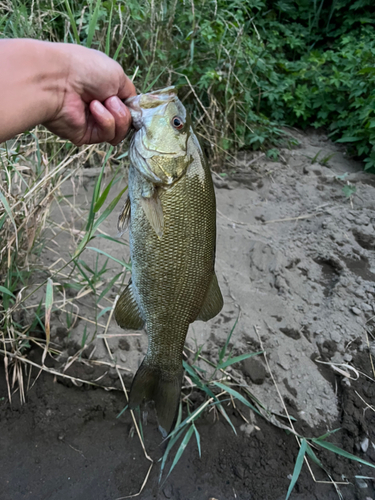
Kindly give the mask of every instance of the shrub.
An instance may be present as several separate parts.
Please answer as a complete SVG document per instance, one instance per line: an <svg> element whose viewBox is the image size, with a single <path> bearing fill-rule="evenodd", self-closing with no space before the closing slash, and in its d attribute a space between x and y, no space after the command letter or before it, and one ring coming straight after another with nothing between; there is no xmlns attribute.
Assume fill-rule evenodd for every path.
<svg viewBox="0 0 375 500"><path fill-rule="evenodd" d="M135 82L139 91L172 84L182 85L181 95L192 113L199 134L204 138L207 151L215 164L227 154L228 150L268 148L271 143L277 143L282 134L280 126L325 127L334 139L348 144L354 154L365 160L365 168L375 170L374 121L375 38L373 33L374 15L370 0L360 0L353 3L348 0L325 1L295 0L245 0L187 1L181 0L147 2L134 0L104 1L44 1L16 0L4 4L4 14L0 20L0 36L26 36L87 44L116 56L129 75L136 73Z"/></svg>

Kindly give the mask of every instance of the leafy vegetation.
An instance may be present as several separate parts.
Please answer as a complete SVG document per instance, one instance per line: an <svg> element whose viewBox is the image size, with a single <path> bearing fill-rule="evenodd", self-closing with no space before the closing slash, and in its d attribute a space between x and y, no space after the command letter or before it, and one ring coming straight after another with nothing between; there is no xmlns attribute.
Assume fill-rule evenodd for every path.
<svg viewBox="0 0 375 500"><path fill-rule="evenodd" d="M70 181L76 182L78 173L90 157L98 153L98 146L87 146L79 150L64 143L60 145L49 131L35 129L31 135L22 135L13 141L0 146L0 238L3 243L0 250L0 352L4 357L7 376L9 398L18 385L21 401L24 401L23 369L30 348L35 345L44 349L40 369L50 370L44 365L47 355L54 359L62 352L50 339L51 323L60 315L65 321L67 336L78 318L80 300L89 293L94 297L95 321L89 338L85 327L82 338L80 353L92 342L100 325L100 317L113 308L113 301L106 297L114 285L121 286L131 265L95 247L88 247L98 256L91 265L87 254L80 258L88 242L92 243L94 239L108 239L123 245L124 243L98 231L99 226L113 211L126 187L113 196L113 187L124 178L117 170L113 170L112 179L103 187L104 172L108 165L118 164L113 153L113 148L105 146L107 153L103 155L102 166L95 185L87 218L82 227L82 217L73 200L63 194L63 187ZM51 206L57 207L61 214L67 206L71 209L71 218L58 222L49 216ZM65 234L65 242L68 251L69 240L72 244L72 252L61 252L56 238L60 233ZM119 266L115 275L109 273L108 261L115 262ZM52 262L45 262L46 252L52 257ZM111 306L104 306L104 300ZM12 374L12 384L8 374Z"/></svg>
<svg viewBox="0 0 375 500"><path fill-rule="evenodd" d="M269 145L277 143L283 135L281 126L326 127L333 139L347 144L355 155L365 160L365 169L375 170L375 42L374 29L375 17L371 0L336 0L332 2L325 0L247 0L242 2L224 0L189 2L178 0L149 2L127 1L40 1L36 4L30 0L6 2L0 22L0 37L34 37L52 40L79 43L96 48L116 57L129 75L136 74L135 83L140 91L172 84L182 85L181 94L194 116L194 120L199 132L206 142L206 149L215 163L221 162L227 151L241 148L268 149Z"/></svg>

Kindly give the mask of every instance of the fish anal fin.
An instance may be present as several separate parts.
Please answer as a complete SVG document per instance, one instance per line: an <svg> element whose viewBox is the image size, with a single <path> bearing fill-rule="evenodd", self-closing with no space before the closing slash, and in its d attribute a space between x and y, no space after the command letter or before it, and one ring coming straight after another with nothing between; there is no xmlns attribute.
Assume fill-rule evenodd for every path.
<svg viewBox="0 0 375 500"><path fill-rule="evenodd" d="M146 356L133 379L129 397L129 408L134 409L145 401L154 401L159 425L159 430L165 438L172 428L176 418L180 397L183 372L182 365L180 371L171 373L167 372L162 369L148 364Z"/></svg>
<svg viewBox="0 0 375 500"><path fill-rule="evenodd" d="M217 278L215 272L212 277L211 281L206 294L205 300L197 317L196 320L207 321L211 319L217 315L221 310L223 306L223 299L222 294L219 287Z"/></svg>
<svg viewBox="0 0 375 500"><path fill-rule="evenodd" d="M130 200L129 196L128 196L118 218L117 227L119 233L118 236L122 236L122 235L127 229L129 224L131 213L131 207Z"/></svg>
<svg viewBox="0 0 375 500"><path fill-rule="evenodd" d="M136 301L134 297L133 290L133 286L131 282L130 282L120 296L116 304L114 313L116 321L121 328L127 329L138 330L143 328L145 322L142 317L141 312Z"/></svg>
<svg viewBox="0 0 375 500"><path fill-rule="evenodd" d="M163 234L164 228L164 221L163 210L161 202L159 198L157 189L154 194L150 197L141 197L141 205L148 220L151 226L155 232L158 237L161 238Z"/></svg>

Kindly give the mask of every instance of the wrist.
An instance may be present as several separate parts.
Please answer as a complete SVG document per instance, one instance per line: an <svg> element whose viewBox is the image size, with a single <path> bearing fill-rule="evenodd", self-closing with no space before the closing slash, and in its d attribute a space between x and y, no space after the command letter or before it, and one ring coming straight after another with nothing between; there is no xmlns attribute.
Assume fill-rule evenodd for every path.
<svg viewBox="0 0 375 500"><path fill-rule="evenodd" d="M67 83L69 79L70 65L69 51L65 50L65 44L61 43L42 42L31 40L34 45L36 56L36 63L34 81L37 94L42 101L41 110L44 116L40 116L39 123L44 123L53 119L59 112L62 108L67 89Z"/></svg>

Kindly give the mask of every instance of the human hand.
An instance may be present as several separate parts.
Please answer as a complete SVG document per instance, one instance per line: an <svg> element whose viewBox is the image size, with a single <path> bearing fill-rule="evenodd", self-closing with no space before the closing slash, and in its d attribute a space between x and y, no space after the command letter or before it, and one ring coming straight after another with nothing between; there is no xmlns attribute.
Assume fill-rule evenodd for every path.
<svg viewBox="0 0 375 500"><path fill-rule="evenodd" d="M99 51L72 44L53 44L55 49L66 63L64 84L59 105L52 117L43 123L47 128L60 137L68 139L76 145L89 144L104 142L116 145L125 138L131 125L131 116L129 110L122 101L137 94L132 82L125 74L119 64Z"/></svg>

